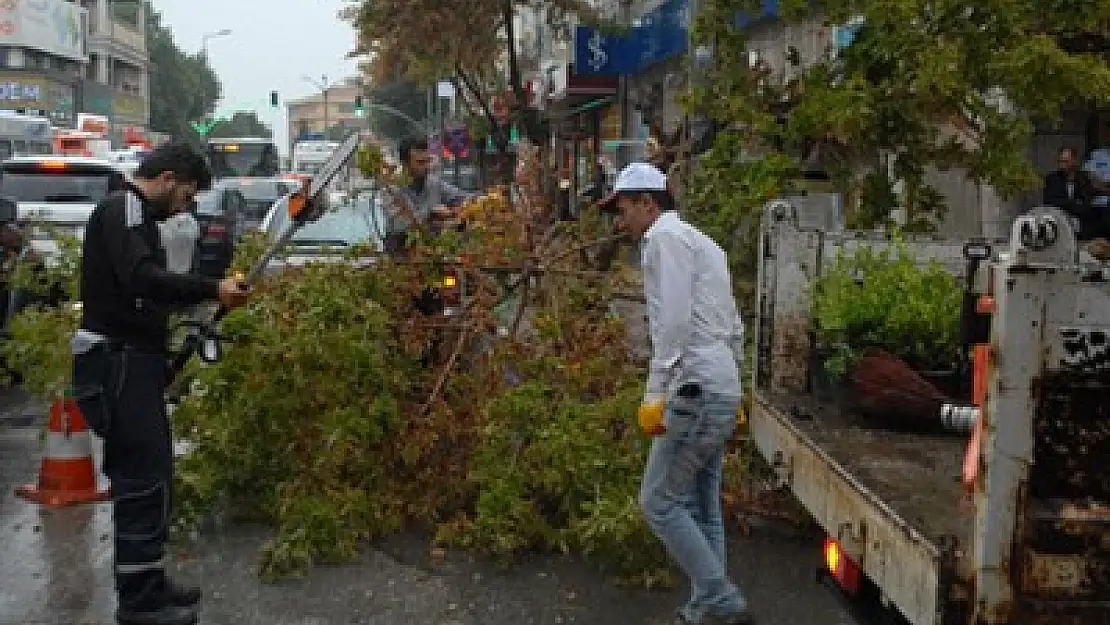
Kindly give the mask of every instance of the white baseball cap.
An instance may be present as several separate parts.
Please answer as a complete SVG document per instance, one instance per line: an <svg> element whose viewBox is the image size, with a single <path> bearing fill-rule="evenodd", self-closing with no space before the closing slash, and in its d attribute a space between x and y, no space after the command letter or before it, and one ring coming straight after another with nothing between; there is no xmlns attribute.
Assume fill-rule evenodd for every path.
<svg viewBox="0 0 1110 625"><path fill-rule="evenodd" d="M614 184L613 192L599 203L601 210L613 210L617 197L620 193L635 192L647 192L670 191L666 175L655 166L645 162L635 162L627 165L619 173Z"/></svg>

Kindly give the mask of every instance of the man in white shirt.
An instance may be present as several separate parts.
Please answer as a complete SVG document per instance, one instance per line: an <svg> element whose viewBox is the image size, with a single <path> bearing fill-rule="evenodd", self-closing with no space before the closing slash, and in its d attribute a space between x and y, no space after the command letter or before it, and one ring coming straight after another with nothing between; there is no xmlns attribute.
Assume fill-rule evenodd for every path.
<svg viewBox="0 0 1110 625"><path fill-rule="evenodd" d="M650 370L639 418L642 429L653 438L639 496L644 517L691 582L691 599L680 609L677 623L699 625L711 618L734 624L751 622L747 604L740 590L727 576L720 492L725 446L735 428L741 395L739 371L733 347L740 329L725 252L710 238L678 217L665 175L650 163L632 163L618 174L612 195L601 203L603 210L619 210L621 227L641 242L642 265L652 347Z"/></svg>

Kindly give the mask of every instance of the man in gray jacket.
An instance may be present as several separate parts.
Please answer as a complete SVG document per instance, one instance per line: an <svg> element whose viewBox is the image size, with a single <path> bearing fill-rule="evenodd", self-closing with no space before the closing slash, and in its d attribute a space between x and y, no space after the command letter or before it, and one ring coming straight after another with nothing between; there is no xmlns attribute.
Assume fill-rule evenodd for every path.
<svg viewBox="0 0 1110 625"><path fill-rule="evenodd" d="M385 240L385 252L392 254L404 249L408 230L415 225L427 224L433 233L441 232L446 223L458 218L460 205L472 195L444 181L438 175L430 173L431 157L427 140L423 138L406 138L399 144L398 155L409 183L395 190L386 207L388 225Z"/></svg>

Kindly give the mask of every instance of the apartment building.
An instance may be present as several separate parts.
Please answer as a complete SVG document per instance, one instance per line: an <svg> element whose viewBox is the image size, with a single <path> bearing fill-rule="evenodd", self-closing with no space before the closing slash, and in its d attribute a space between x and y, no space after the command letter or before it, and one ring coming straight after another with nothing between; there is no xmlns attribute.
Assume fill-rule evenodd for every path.
<svg viewBox="0 0 1110 625"><path fill-rule="evenodd" d="M88 62L83 84L82 111L108 116L111 121L111 133L117 142L129 129L145 131L149 124L149 59L146 41L146 3L139 0L79 0L88 11Z"/></svg>
<svg viewBox="0 0 1110 625"><path fill-rule="evenodd" d="M355 110L355 98L363 93L364 88L359 78L348 78L339 83L323 85L327 88L307 97L286 101L289 143L288 150L292 154L292 144L299 140L333 138L338 140L347 135L350 131L364 128L366 124L365 118L358 116Z"/></svg>
<svg viewBox="0 0 1110 625"><path fill-rule="evenodd" d="M0 0L0 109L47 117L57 126L72 125L79 110L80 87L87 58L87 11L83 6L63 0L39 0L35 2L19 2L12 0Z"/></svg>

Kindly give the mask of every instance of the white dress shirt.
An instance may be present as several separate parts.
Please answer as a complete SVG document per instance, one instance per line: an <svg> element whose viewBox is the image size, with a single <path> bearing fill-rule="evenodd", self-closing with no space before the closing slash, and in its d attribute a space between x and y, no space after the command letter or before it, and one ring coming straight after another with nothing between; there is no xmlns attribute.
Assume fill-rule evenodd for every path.
<svg viewBox="0 0 1110 625"><path fill-rule="evenodd" d="M649 396L667 393L687 383L697 383L705 392L738 397L741 391L737 353L735 349L743 331L733 295L726 254L712 239L680 219L674 211L663 213L646 232L642 244L642 267L652 347L652 355L646 392Z"/></svg>

